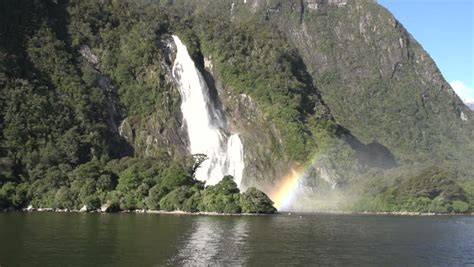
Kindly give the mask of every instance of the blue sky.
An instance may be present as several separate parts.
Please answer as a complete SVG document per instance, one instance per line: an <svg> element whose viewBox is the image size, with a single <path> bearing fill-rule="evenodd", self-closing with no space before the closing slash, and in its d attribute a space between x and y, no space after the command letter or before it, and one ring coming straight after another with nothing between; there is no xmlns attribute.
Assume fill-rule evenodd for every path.
<svg viewBox="0 0 474 267"><path fill-rule="evenodd" d="M473 50L474 38L474 20L473 16L474 4L474 0L378 0L378 3L390 10L394 15L405 27L433 58L440 69L443 75L460 97L466 102L474 102L474 54Z"/></svg>

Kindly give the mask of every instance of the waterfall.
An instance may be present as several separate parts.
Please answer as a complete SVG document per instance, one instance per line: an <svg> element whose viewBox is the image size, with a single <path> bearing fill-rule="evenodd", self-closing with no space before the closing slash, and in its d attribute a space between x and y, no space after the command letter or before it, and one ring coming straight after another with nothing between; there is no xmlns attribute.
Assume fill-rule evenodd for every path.
<svg viewBox="0 0 474 267"><path fill-rule="evenodd" d="M181 111L183 115L183 121L186 127L190 143L189 150L191 154L204 154L208 157L197 170L195 174L196 178L202 181L206 181L206 184L211 185L215 184L221 180L224 175L233 175L235 183L240 187L244 166L243 157L243 148L242 143L238 134L229 134L226 128L226 122L223 112L217 108L210 98L209 89L202 75L196 67L194 62L191 58L186 47L177 36L172 36L177 48L176 58L173 65L172 74L177 83L181 96Z"/></svg>

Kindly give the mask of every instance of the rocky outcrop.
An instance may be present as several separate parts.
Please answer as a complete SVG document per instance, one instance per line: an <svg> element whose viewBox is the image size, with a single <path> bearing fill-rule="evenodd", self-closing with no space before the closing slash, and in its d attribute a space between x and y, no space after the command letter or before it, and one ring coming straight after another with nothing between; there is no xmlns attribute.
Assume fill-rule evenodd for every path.
<svg viewBox="0 0 474 267"><path fill-rule="evenodd" d="M99 61L98 57L94 54L92 52L90 46L86 45L82 45L80 48L79 52L83 58L91 64L96 68L98 69L99 67Z"/></svg>
<svg viewBox="0 0 474 267"><path fill-rule="evenodd" d="M307 7L308 9L320 11L325 10L329 5L333 5L339 7L343 7L347 5L347 0L305 0L304 3Z"/></svg>
<svg viewBox="0 0 474 267"><path fill-rule="evenodd" d="M80 212L88 212L90 209L86 206L88 205L83 205L79 211Z"/></svg>
<svg viewBox="0 0 474 267"><path fill-rule="evenodd" d="M22 210L30 212L30 211L34 211L37 209L35 208L31 205L28 205L28 207Z"/></svg>
<svg viewBox="0 0 474 267"><path fill-rule="evenodd" d="M111 203L109 202L101 206L100 211L103 212L109 213L110 212L116 212L120 211L120 206L116 203Z"/></svg>

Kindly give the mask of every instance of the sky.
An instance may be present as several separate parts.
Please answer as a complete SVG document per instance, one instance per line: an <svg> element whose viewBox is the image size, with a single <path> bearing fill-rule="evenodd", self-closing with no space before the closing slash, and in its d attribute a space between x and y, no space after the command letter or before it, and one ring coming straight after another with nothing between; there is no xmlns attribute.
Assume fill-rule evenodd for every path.
<svg viewBox="0 0 474 267"><path fill-rule="evenodd" d="M451 85L461 99L465 102L474 102L474 54L473 50L474 38L474 0L378 0L378 3L388 9L405 27L433 58L445 78Z"/></svg>

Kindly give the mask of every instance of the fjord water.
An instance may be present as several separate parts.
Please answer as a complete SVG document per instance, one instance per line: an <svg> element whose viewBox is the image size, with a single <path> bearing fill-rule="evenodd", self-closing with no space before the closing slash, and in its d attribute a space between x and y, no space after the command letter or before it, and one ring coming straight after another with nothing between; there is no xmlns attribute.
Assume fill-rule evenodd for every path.
<svg viewBox="0 0 474 267"><path fill-rule="evenodd" d="M419 266L430 265L453 266L474 265L474 217L451 216L427 217L403 217L355 215L299 214L295 215L249 216L203 216L148 214L13 213L0 213L0 266L159 266L245 265L257 266L320 265L336 265Z"/></svg>
<svg viewBox="0 0 474 267"><path fill-rule="evenodd" d="M181 95L181 110L187 131L190 143L189 151L193 154L205 154L208 158L197 171L195 175L199 180L206 181L206 184L211 185L215 184L221 180L224 175L232 175L236 183L240 186L244 167L243 156L243 146L238 134L228 134L226 121L223 113L211 99L208 87L204 78L200 72L196 67L194 62L190 56L186 47L177 36L172 36L177 48L176 57L173 67L173 77L176 81Z"/></svg>

